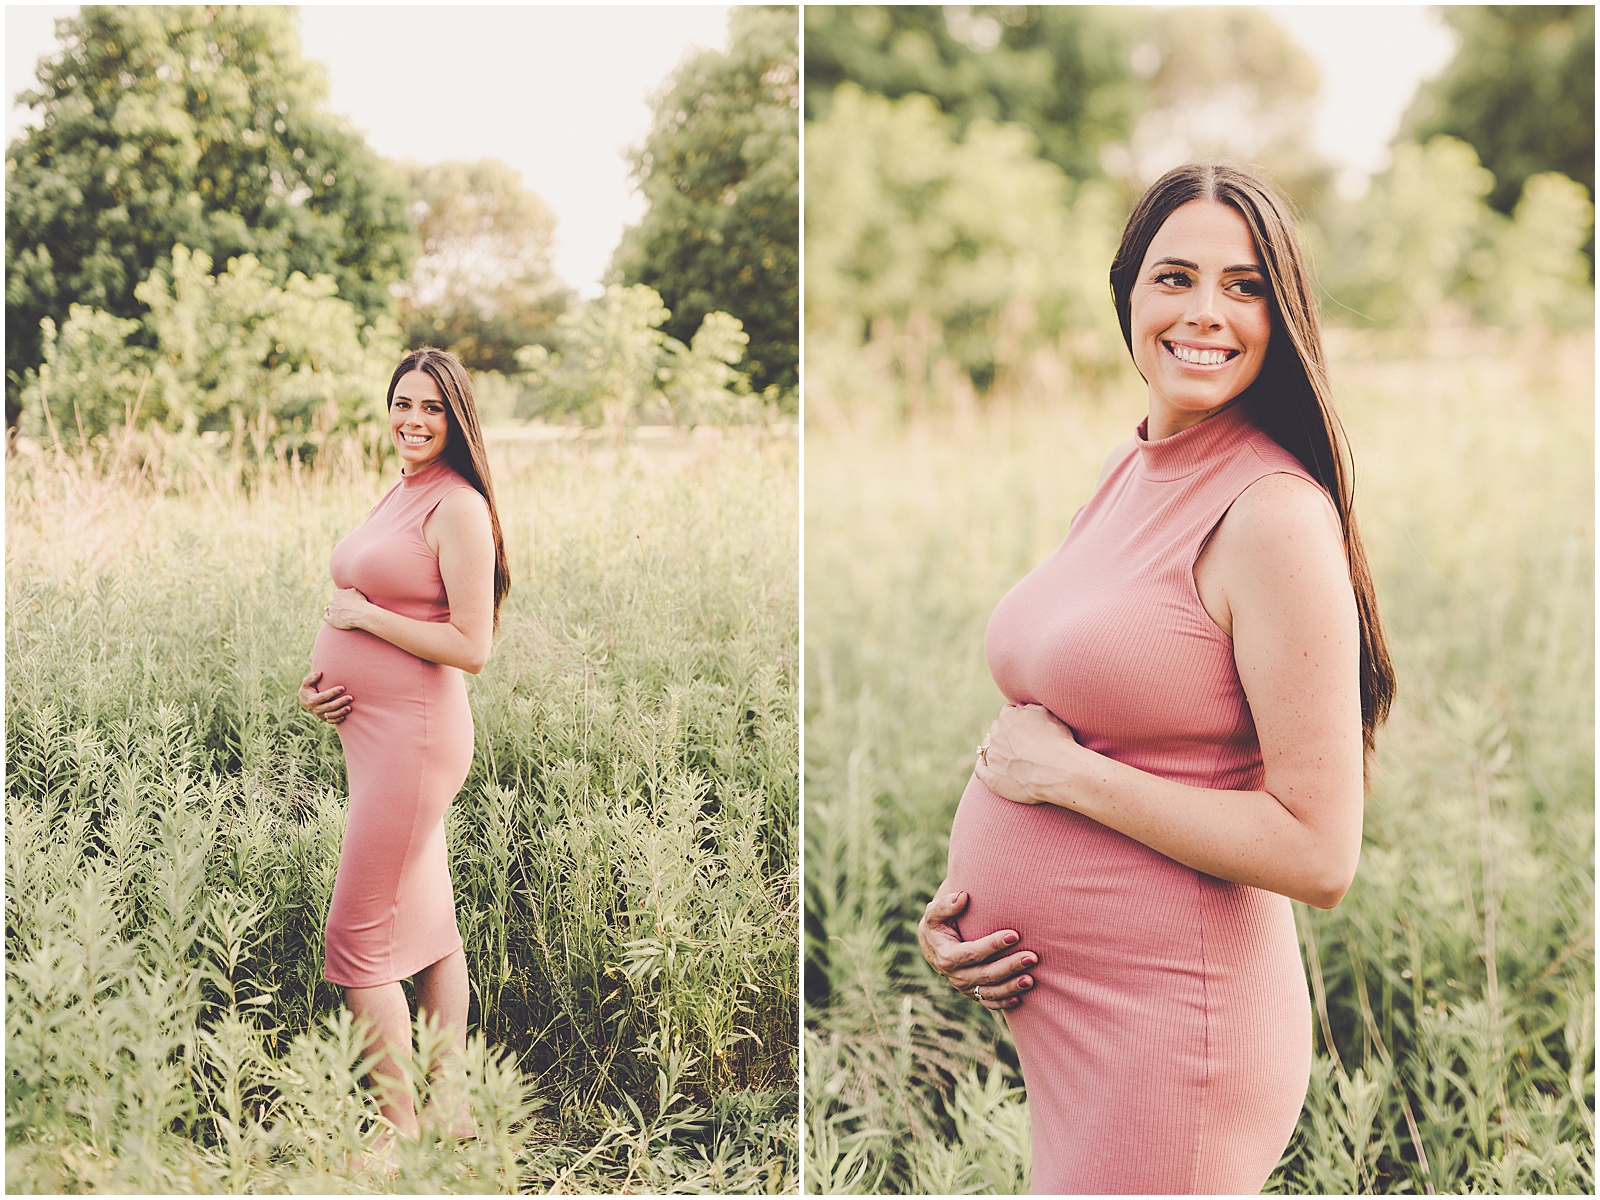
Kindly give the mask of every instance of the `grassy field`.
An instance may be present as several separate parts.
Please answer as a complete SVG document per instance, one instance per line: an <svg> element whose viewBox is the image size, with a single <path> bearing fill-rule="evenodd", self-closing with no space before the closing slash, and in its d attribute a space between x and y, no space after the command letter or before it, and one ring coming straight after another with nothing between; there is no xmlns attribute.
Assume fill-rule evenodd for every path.
<svg viewBox="0 0 1600 1200"><path fill-rule="evenodd" d="M1344 903L1329 913L1296 906L1316 1011L1316 1066L1300 1126L1268 1190L1290 1193L1594 1191L1593 341L1501 343L1488 334L1469 333L1398 358L1346 337L1331 343L1335 388L1356 455L1358 508L1399 673L1400 698L1379 744L1359 873ZM978 740L1001 703L982 658L982 631L998 597L1060 541L1106 455L1144 413L1137 379L1094 393L1047 387L981 408L955 393L939 417L907 423L875 415L894 406L894 381L866 356L809 363L806 498L806 1188L821 1192L1009 1192L1027 1189L1026 1098L1001 1024L936 982L916 951L914 924L944 872L948 828Z"/></svg>
<svg viewBox="0 0 1600 1200"><path fill-rule="evenodd" d="M321 981L322 929L344 824L343 761L333 730L312 721L294 702L328 590L327 555L392 482L351 442L314 469L259 471L191 458L179 443L152 446L147 470L34 453L8 463L6 689L7 1191L371 1191L390 1186L346 1162L376 1132L337 989ZM797 1183L798 828L796 447L793 437L764 434L657 450L581 444L497 451L497 488L514 582L489 666L468 684L478 736L474 769L447 817L459 918L471 973L472 1046L464 1066L482 1136L458 1150L429 1139L403 1148L397 1190L787 1191Z"/></svg>

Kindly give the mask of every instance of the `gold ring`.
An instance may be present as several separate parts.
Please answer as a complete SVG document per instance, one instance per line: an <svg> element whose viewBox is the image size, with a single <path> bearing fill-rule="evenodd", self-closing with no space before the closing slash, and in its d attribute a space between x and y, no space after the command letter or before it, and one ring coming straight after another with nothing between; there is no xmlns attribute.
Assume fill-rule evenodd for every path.
<svg viewBox="0 0 1600 1200"><path fill-rule="evenodd" d="M980 744L976 752L986 767L987 765L987 744Z"/></svg>

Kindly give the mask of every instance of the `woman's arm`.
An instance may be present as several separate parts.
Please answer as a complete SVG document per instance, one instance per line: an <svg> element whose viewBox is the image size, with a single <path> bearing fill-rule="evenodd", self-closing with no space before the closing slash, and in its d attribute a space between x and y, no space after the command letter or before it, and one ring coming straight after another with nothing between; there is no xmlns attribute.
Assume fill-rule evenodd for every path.
<svg viewBox="0 0 1600 1200"><path fill-rule="evenodd" d="M1070 730L1040 706L1007 708L995 723L977 777L999 795L1023 803L1054 803L1077 811L1195 869L1229 881L1256 886L1326 909L1337 905L1350 885L1359 855L1364 794L1357 616L1336 515L1319 488L1293 475L1270 475L1256 482L1236 501L1205 551L1207 609L1233 638L1236 664L1257 727L1264 763L1263 788L1257 791L1227 791L1177 784L1079 747Z"/></svg>
<svg viewBox="0 0 1600 1200"><path fill-rule="evenodd" d="M440 502L424 527L425 538L439 556L439 567L450 609L449 622L431 622L412 619L373 605L356 588L336 591L326 619L338 628L363 630L423 659L476 674L485 666L491 648L493 625L493 586L495 551L487 505L472 488L457 488Z"/></svg>

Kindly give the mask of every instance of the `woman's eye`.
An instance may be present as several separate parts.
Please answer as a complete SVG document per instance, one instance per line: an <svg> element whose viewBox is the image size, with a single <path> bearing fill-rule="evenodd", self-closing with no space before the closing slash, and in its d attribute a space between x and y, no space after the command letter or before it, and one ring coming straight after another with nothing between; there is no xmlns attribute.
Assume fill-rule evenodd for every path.
<svg viewBox="0 0 1600 1200"><path fill-rule="evenodd" d="M1155 282L1177 286L1188 286L1191 280L1185 273L1173 271L1161 274L1155 277Z"/></svg>
<svg viewBox="0 0 1600 1200"><path fill-rule="evenodd" d="M1257 297L1265 295L1265 287L1259 280L1238 280L1234 285L1242 295Z"/></svg>

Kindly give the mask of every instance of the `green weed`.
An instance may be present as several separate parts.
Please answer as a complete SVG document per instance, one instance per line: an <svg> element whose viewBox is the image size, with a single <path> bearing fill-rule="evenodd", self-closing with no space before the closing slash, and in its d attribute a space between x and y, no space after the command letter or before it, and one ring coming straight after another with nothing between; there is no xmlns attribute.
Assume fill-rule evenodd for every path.
<svg viewBox="0 0 1600 1200"><path fill-rule="evenodd" d="M797 813L795 453L791 441L758 435L727 439L673 465L664 456L585 445L498 458L497 488L514 579L491 664L468 684L479 741L471 776L446 816L459 919L468 950L473 1038L461 1069L481 1135L458 1149L433 1136L399 1148L396 1180L360 1160L377 1112L361 1085L360 1040L322 974L322 931L343 827L343 762L334 732L311 721L294 702L329 583L326 555L384 491L368 446L336 447L313 468L220 462L173 441L128 463L45 453L13 459L7 478L7 1188L20 1191L268 1191L323 1190L784 1191L796 1187ZM430 1035L422 1030L413 1087L427 1095Z"/></svg>

